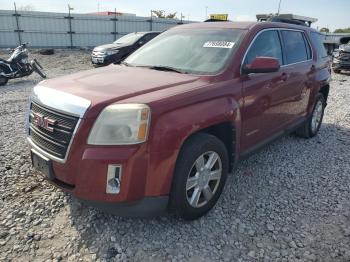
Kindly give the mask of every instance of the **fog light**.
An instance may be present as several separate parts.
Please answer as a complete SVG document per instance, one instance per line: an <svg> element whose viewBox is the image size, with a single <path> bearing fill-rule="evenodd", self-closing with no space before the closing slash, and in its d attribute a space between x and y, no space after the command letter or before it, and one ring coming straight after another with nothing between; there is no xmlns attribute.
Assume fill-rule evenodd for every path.
<svg viewBox="0 0 350 262"><path fill-rule="evenodd" d="M111 194L117 194L120 192L121 176L122 169L121 165L108 165L107 178L106 189L106 193Z"/></svg>

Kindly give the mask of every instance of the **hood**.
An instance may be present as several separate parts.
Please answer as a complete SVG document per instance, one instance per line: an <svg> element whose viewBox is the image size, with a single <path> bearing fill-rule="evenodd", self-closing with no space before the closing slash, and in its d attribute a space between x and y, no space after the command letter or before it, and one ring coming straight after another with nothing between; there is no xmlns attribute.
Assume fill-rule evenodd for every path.
<svg viewBox="0 0 350 262"><path fill-rule="evenodd" d="M45 80L41 82L40 86L48 87L54 89L80 97L84 98L90 101L92 106L103 106L115 102L165 89L171 89L176 87L177 91L185 91L191 88L202 86L204 82L197 76L175 73L177 72L170 72L158 71L145 68L130 67L115 65L84 71L73 74L52 79ZM142 103L145 101L138 101L137 102Z"/></svg>
<svg viewBox="0 0 350 262"><path fill-rule="evenodd" d="M113 43L111 44L107 44L98 46L93 49L95 51L104 51L113 49L117 49L128 46L129 45L121 44L117 44Z"/></svg>

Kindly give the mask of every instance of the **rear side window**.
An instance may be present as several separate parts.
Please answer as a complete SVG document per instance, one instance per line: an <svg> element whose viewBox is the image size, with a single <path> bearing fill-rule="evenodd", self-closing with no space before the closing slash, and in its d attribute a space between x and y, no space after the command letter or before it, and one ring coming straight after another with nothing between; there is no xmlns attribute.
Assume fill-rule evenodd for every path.
<svg viewBox="0 0 350 262"><path fill-rule="evenodd" d="M257 57L272 57L278 59L280 64L282 65L283 63L281 44L278 32L275 30L268 30L270 31L265 31L259 34L254 41L249 50L246 56L244 63L244 65L251 64L252 61Z"/></svg>
<svg viewBox="0 0 350 262"><path fill-rule="evenodd" d="M322 39L322 35L318 33L312 32L311 35L311 40L316 50L318 59L319 58L322 58L327 57L327 53L324 45Z"/></svg>
<svg viewBox="0 0 350 262"><path fill-rule="evenodd" d="M306 61L310 59L311 57L311 52L309 44L308 44L303 33L298 31L282 30L282 35L284 46L286 60L286 64L291 64Z"/></svg>

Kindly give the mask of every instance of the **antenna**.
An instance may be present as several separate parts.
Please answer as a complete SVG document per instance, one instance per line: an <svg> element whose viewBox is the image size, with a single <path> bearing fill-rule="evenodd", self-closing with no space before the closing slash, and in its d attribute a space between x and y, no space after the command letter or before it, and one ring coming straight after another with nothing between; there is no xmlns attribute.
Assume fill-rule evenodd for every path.
<svg viewBox="0 0 350 262"><path fill-rule="evenodd" d="M280 13L281 4L282 0L279 0L278 10L277 15L281 14Z"/></svg>

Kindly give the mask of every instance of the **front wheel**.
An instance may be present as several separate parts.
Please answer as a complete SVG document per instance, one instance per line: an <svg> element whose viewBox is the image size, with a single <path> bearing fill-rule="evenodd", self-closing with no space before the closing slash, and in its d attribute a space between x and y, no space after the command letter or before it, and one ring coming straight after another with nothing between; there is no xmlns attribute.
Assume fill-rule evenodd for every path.
<svg viewBox="0 0 350 262"><path fill-rule="evenodd" d="M42 78L46 78L46 76L42 71L42 69L41 71L42 67L35 59L31 64L33 71L34 71L39 74Z"/></svg>
<svg viewBox="0 0 350 262"><path fill-rule="evenodd" d="M208 134L200 133L190 138L184 145L180 152L175 169L172 189L170 197L170 204L172 209L181 217L186 220L194 220L204 215L215 205L221 194L224 187L228 172L228 156L226 148L222 141L214 136Z"/></svg>
<svg viewBox="0 0 350 262"><path fill-rule="evenodd" d="M315 103L311 117L305 123L305 124L296 131L296 134L301 137L307 138L311 138L317 135L318 132L321 126L323 118L325 106L326 105L324 97L321 93L318 93L316 97Z"/></svg>

